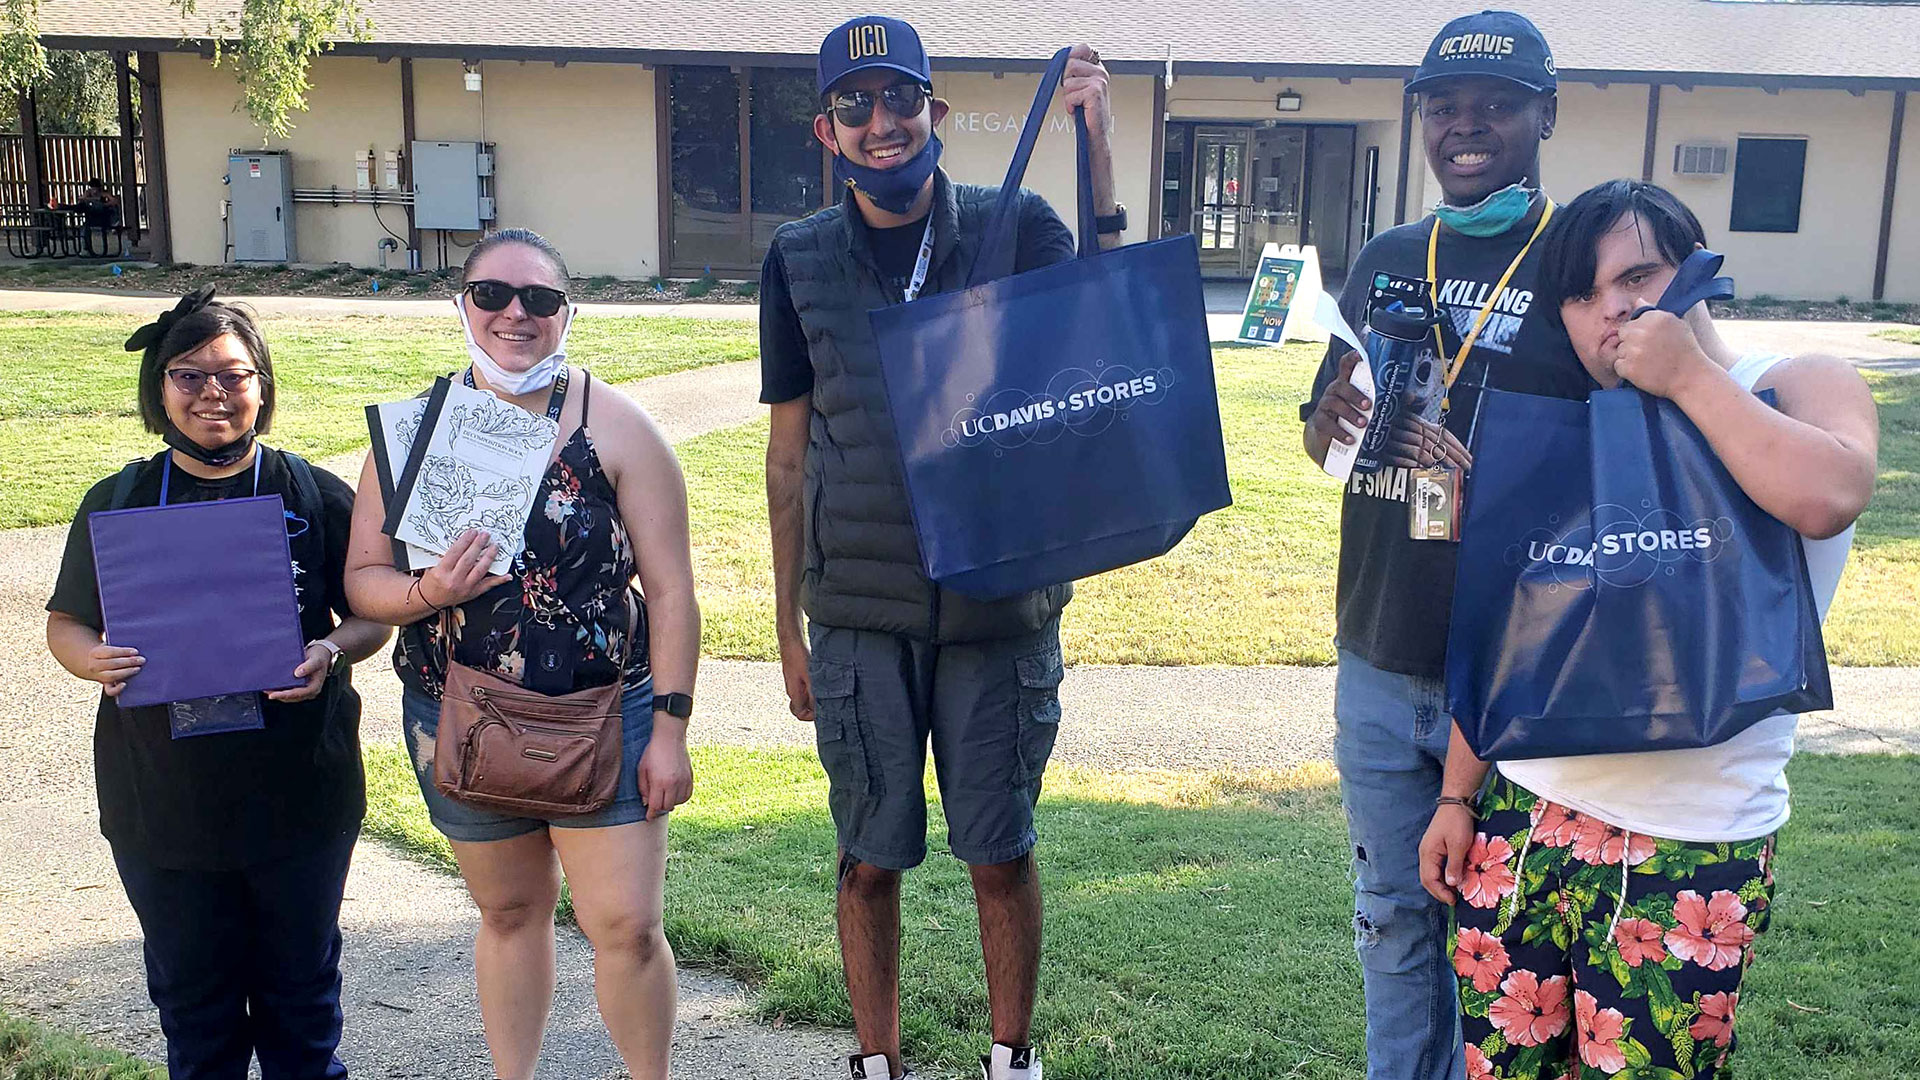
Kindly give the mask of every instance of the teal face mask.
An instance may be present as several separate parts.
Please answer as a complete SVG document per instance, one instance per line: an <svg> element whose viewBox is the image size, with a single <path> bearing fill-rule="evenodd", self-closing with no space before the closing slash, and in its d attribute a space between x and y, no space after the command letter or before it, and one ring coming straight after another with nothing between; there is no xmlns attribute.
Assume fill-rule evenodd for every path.
<svg viewBox="0 0 1920 1080"><path fill-rule="evenodd" d="M1516 182L1493 193L1470 207L1456 207L1444 203L1434 206L1433 211L1438 220L1457 233L1474 237L1491 237L1507 232L1525 218L1530 208L1535 191Z"/></svg>

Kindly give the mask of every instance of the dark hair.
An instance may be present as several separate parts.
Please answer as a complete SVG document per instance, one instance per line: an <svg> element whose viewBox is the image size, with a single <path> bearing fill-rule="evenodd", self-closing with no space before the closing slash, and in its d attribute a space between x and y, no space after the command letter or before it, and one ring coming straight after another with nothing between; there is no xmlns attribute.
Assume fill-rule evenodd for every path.
<svg viewBox="0 0 1920 1080"><path fill-rule="evenodd" d="M164 435L169 421L163 401L166 365L203 347L218 337L230 333L240 340L261 376L261 404L254 427L259 434L269 433L277 398L269 350L248 307L213 300L171 322L155 343L144 350L138 376L138 408L147 432Z"/></svg>
<svg viewBox="0 0 1920 1080"><path fill-rule="evenodd" d="M502 230L487 236L474 245L463 264L462 271L462 282L470 281L474 266L487 253L505 245L516 244L532 248L543 256L557 276L563 292L570 278L567 266L560 252L549 240L529 229L516 227Z"/></svg>
<svg viewBox="0 0 1920 1080"><path fill-rule="evenodd" d="M1667 262L1677 267L1692 253L1696 244L1705 245L1705 232L1693 212L1668 190L1653 184L1620 178L1594 186L1557 211L1541 243L1537 302L1545 305L1548 319L1558 326L1560 307L1566 300L1586 295L1593 287L1597 269L1597 247L1600 239L1630 213L1636 221L1636 227L1651 235L1653 246Z"/></svg>
<svg viewBox="0 0 1920 1080"><path fill-rule="evenodd" d="M86 186L105 189L104 181L98 177L93 177L86 182Z"/></svg>

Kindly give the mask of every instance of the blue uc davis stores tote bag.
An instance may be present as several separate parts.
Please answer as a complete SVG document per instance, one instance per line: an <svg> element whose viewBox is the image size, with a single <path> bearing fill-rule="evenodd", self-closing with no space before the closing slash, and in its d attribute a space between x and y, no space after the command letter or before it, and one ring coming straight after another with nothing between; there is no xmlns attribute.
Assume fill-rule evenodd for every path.
<svg viewBox="0 0 1920 1080"><path fill-rule="evenodd" d="M1799 534L1751 502L1698 429L1673 402L1627 388L1593 392L1586 404L1489 390L1480 408L1445 669L1449 708L1478 757L1493 760L1690 748L1720 743L1771 714L1831 708L1831 688L1819 620ZM1719 261L1704 251L1690 259L1659 306L1679 314L1702 298Z"/></svg>
<svg viewBox="0 0 1920 1080"><path fill-rule="evenodd" d="M1077 114L1079 258L1012 276L1019 186L1068 56L1062 49L1046 71L1025 124L985 239L964 289L870 312L924 569L930 578L967 596L990 601L1160 556L1180 542L1201 515L1231 504L1196 243L1189 235L1100 252L1095 234L1085 121Z"/></svg>

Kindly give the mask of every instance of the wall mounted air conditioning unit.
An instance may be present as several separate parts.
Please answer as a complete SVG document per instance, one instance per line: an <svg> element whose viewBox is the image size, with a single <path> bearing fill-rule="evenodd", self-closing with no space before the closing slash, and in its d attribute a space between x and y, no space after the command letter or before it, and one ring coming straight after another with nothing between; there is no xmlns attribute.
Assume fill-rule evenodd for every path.
<svg viewBox="0 0 1920 1080"><path fill-rule="evenodd" d="M1682 143L1676 145L1673 170L1676 176L1707 177L1723 176L1728 172L1730 160L1730 148L1724 145L1701 143Z"/></svg>

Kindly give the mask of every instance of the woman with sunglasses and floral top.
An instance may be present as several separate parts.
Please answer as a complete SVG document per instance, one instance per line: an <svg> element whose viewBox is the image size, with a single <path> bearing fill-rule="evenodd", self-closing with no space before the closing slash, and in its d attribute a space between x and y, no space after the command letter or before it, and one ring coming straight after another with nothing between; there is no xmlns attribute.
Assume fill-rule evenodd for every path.
<svg viewBox="0 0 1920 1080"><path fill-rule="evenodd" d="M343 581L354 493L339 477L257 442L275 419L275 387L269 350L246 310L213 301L206 287L131 336L126 348L143 353L137 377L138 415L169 448L93 485L76 512L48 611L48 649L68 672L101 685L94 739L95 776L102 829L143 932L149 995L158 1009L172 1077L242 1080L256 1054L264 1080L307 1080L347 1076L334 1051L342 1033L339 913L348 866L365 806L358 731L361 708L347 665L378 652L390 630L349 614ZM145 662L134 649L105 642L88 515L100 511L256 496L282 497L305 657L291 675L305 681L292 689L131 708L116 703ZM193 578L215 597L223 587L221 566L191 562L168 570ZM223 663L219 651L209 651L205 664Z"/></svg>
<svg viewBox="0 0 1920 1080"><path fill-rule="evenodd" d="M558 420L559 435L524 533L525 549L503 576L488 573L499 539L471 530L418 579L394 568L380 481L371 463L361 476L347 582L356 612L405 629L394 659L403 684L404 733L431 819L449 840L482 918L475 950L479 1002L496 1074L501 1080L528 1080L534 1073L555 981L554 911L564 870L579 925L595 949L595 989L601 1015L632 1077L665 1080L677 997L674 964L661 924L668 812L689 797L693 780L685 740L699 645L684 480L670 445L635 402L567 364L563 344L575 312L565 296L569 276L558 250L534 232L511 228L479 242L467 259L458 310L472 364L455 378L530 412ZM453 800L435 789L432 766L448 659L541 694L562 694L622 683L622 759L618 796L601 811L568 817L516 816Z"/></svg>

